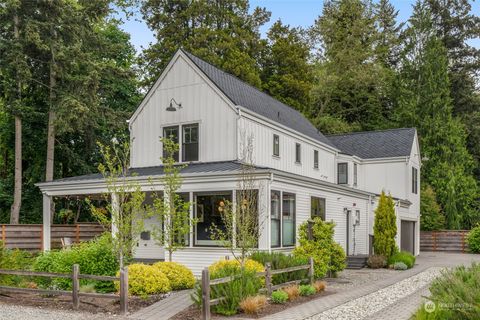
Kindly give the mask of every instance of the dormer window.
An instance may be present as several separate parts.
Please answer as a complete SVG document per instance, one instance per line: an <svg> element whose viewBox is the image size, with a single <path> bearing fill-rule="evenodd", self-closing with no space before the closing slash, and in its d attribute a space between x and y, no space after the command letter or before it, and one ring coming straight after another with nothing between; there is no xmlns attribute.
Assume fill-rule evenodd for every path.
<svg viewBox="0 0 480 320"><path fill-rule="evenodd" d="M319 154L318 150L314 150L314 169L318 169L319 167Z"/></svg>
<svg viewBox="0 0 480 320"><path fill-rule="evenodd" d="M338 184L348 184L348 163L338 163L337 169L338 167L338 174L337 181L338 179Z"/></svg>
<svg viewBox="0 0 480 320"><path fill-rule="evenodd" d="M356 187L358 183L358 166L356 163L354 164L353 177L354 181L353 182L354 186Z"/></svg>

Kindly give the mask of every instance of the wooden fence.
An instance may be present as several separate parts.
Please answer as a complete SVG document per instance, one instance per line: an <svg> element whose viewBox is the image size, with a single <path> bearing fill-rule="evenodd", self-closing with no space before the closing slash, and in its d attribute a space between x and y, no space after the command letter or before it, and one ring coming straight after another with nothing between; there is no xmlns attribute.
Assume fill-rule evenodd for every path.
<svg viewBox="0 0 480 320"><path fill-rule="evenodd" d="M263 289L270 296L274 290L293 284L297 284L308 280L312 285L314 281L314 264L312 256L309 260L309 264L281 269L272 270L269 262L265 266L265 271L255 273L257 277L265 277L265 288ZM209 270L207 266L202 272L201 284L202 292L202 320L210 320L211 316L210 307L220 303L227 298L225 297L219 297L212 300L210 294L210 286L231 282L239 276L232 276L215 279L210 279ZM275 285L272 284L272 275L298 271L300 270L308 270L308 279L300 279Z"/></svg>
<svg viewBox="0 0 480 320"><path fill-rule="evenodd" d="M38 251L43 249L43 229L41 224L17 224L13 225L9 224L2 224L0 227L0 239L6 247L12 249L16 248L31 251ZM105 231L103 226L96 223L77 223L79 224L67 225L51 225L51 248L62 248L62 238L70 238L72 243L77 243L89 240L99 235Z"/></svg>
<svg viewBox="0 0 480 320"><path fill-rule="evenodd" d="M456 252L469 252L468 244L466 242L466 238L469 231L467 230L443 230L439 231L420 231L420 251L433 251Z"/></svg>
<svg viewBox="0 0 480 320"><path fill-rule="evenodd" d="M120 299L120 308L121 314L126 314L128 310L128 269L126 268L120 271L120 277L104 276L80 274L80 269L78 264L73 265L71 274L55 273L26 271L20 270L6 270L0 269L0 274L9 275L41 277L56 278L65 278L72 279L72 291L62 290L35 289L31 288L22 288L6 286L0 286L0 292L11 293L29 293L53 295L72 295L72 300L73 308L77 310L79 307L81 296L100 298L116 299ZM80 292L80 279L88 279L102 281L120 281L120 290L119 295L114 294L94 293L90 293Z"/></svg>

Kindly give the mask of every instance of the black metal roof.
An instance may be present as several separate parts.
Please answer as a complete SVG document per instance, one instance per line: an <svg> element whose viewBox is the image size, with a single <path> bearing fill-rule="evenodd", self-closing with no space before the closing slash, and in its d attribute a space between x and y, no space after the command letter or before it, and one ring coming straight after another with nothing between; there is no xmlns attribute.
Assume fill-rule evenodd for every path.
<svg viewBox="0 0 480 320"><path fill-rule="evenodd" d="M243 107L249 110L308 136L323 143L334 147L332 143L308 120L299 112L291 107L281 102L232 75L227 73L207 62L184 50L182 50L201 71L235 104Z"/></svg>
<svg viewBox="0 0 480 320"><path fill-rule="evenodd" d="M364 159L383 158L405 156L410 156L416 130L415 128L401 128L386 130L361 132L332 135L327 136L330 141L343 153L357 156Z"/></svg>
<svg viewBox="0 0 480 320"><path fill-rule="evenodd" d="M180 170L181 174L223 173L240 172L242 167L242 163L235 161L217 161L219 162L192 163L188 165ZM163 172L164 167L162 166L155 166L129 169L129 173L131 176L146 177L163 175L164 171ZM99 172L95 174L90 174L72 177L57 179L53 182L72 182L76 181L99 180L104 178ZM264 169L261 167L254 167L257 169Z"/></svg>

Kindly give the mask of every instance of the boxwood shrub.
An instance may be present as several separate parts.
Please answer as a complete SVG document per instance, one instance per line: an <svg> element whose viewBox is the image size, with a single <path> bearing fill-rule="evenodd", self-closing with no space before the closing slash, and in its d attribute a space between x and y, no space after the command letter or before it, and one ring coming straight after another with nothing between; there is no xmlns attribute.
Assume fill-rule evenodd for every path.
<svg viewBox="0 0 480 320"><path fill-rule="evenodd" d="M174 262L159 262L152 265L161 271L162 273L166 275L169 280L170 284L172 290L178 290L194 288L193 287L195 283L195 278L191 270L185 266L181 264Z"/></svg>
<svg viewBox="0 0 480 320"><path fill-rule="evenodd" d="M414 266L416 258L410 253L405 251L401 251L394 254L388 259L388 266L393 265L398 262L403 262L408 268L412 268Z"/></svg>

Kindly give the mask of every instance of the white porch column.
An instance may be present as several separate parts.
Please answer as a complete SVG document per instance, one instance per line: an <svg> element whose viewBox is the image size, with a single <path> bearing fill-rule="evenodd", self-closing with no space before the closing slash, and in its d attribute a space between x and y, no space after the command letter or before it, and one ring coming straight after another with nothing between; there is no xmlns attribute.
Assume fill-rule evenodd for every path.
<svg viewBox="0 0 480 320"><path fill-rule="evenodd" d="M52 203L52 197L48 195L45 193L43 193L43 243L42 245L43 251L49 251L51 248L51 227L52 217L51 213Z"/></svg>
<svg viewBox="0 0 480 320"><path fill-rule="evenodd" d="M118 194L114 193L111 193L111 202L113 214L112 215L112 224L111 229L112 237L116 237L116 234L118 230L116 224L115 219L117 215L118 217L118 213L120 209L119 199L118 198Z"/></svg>

